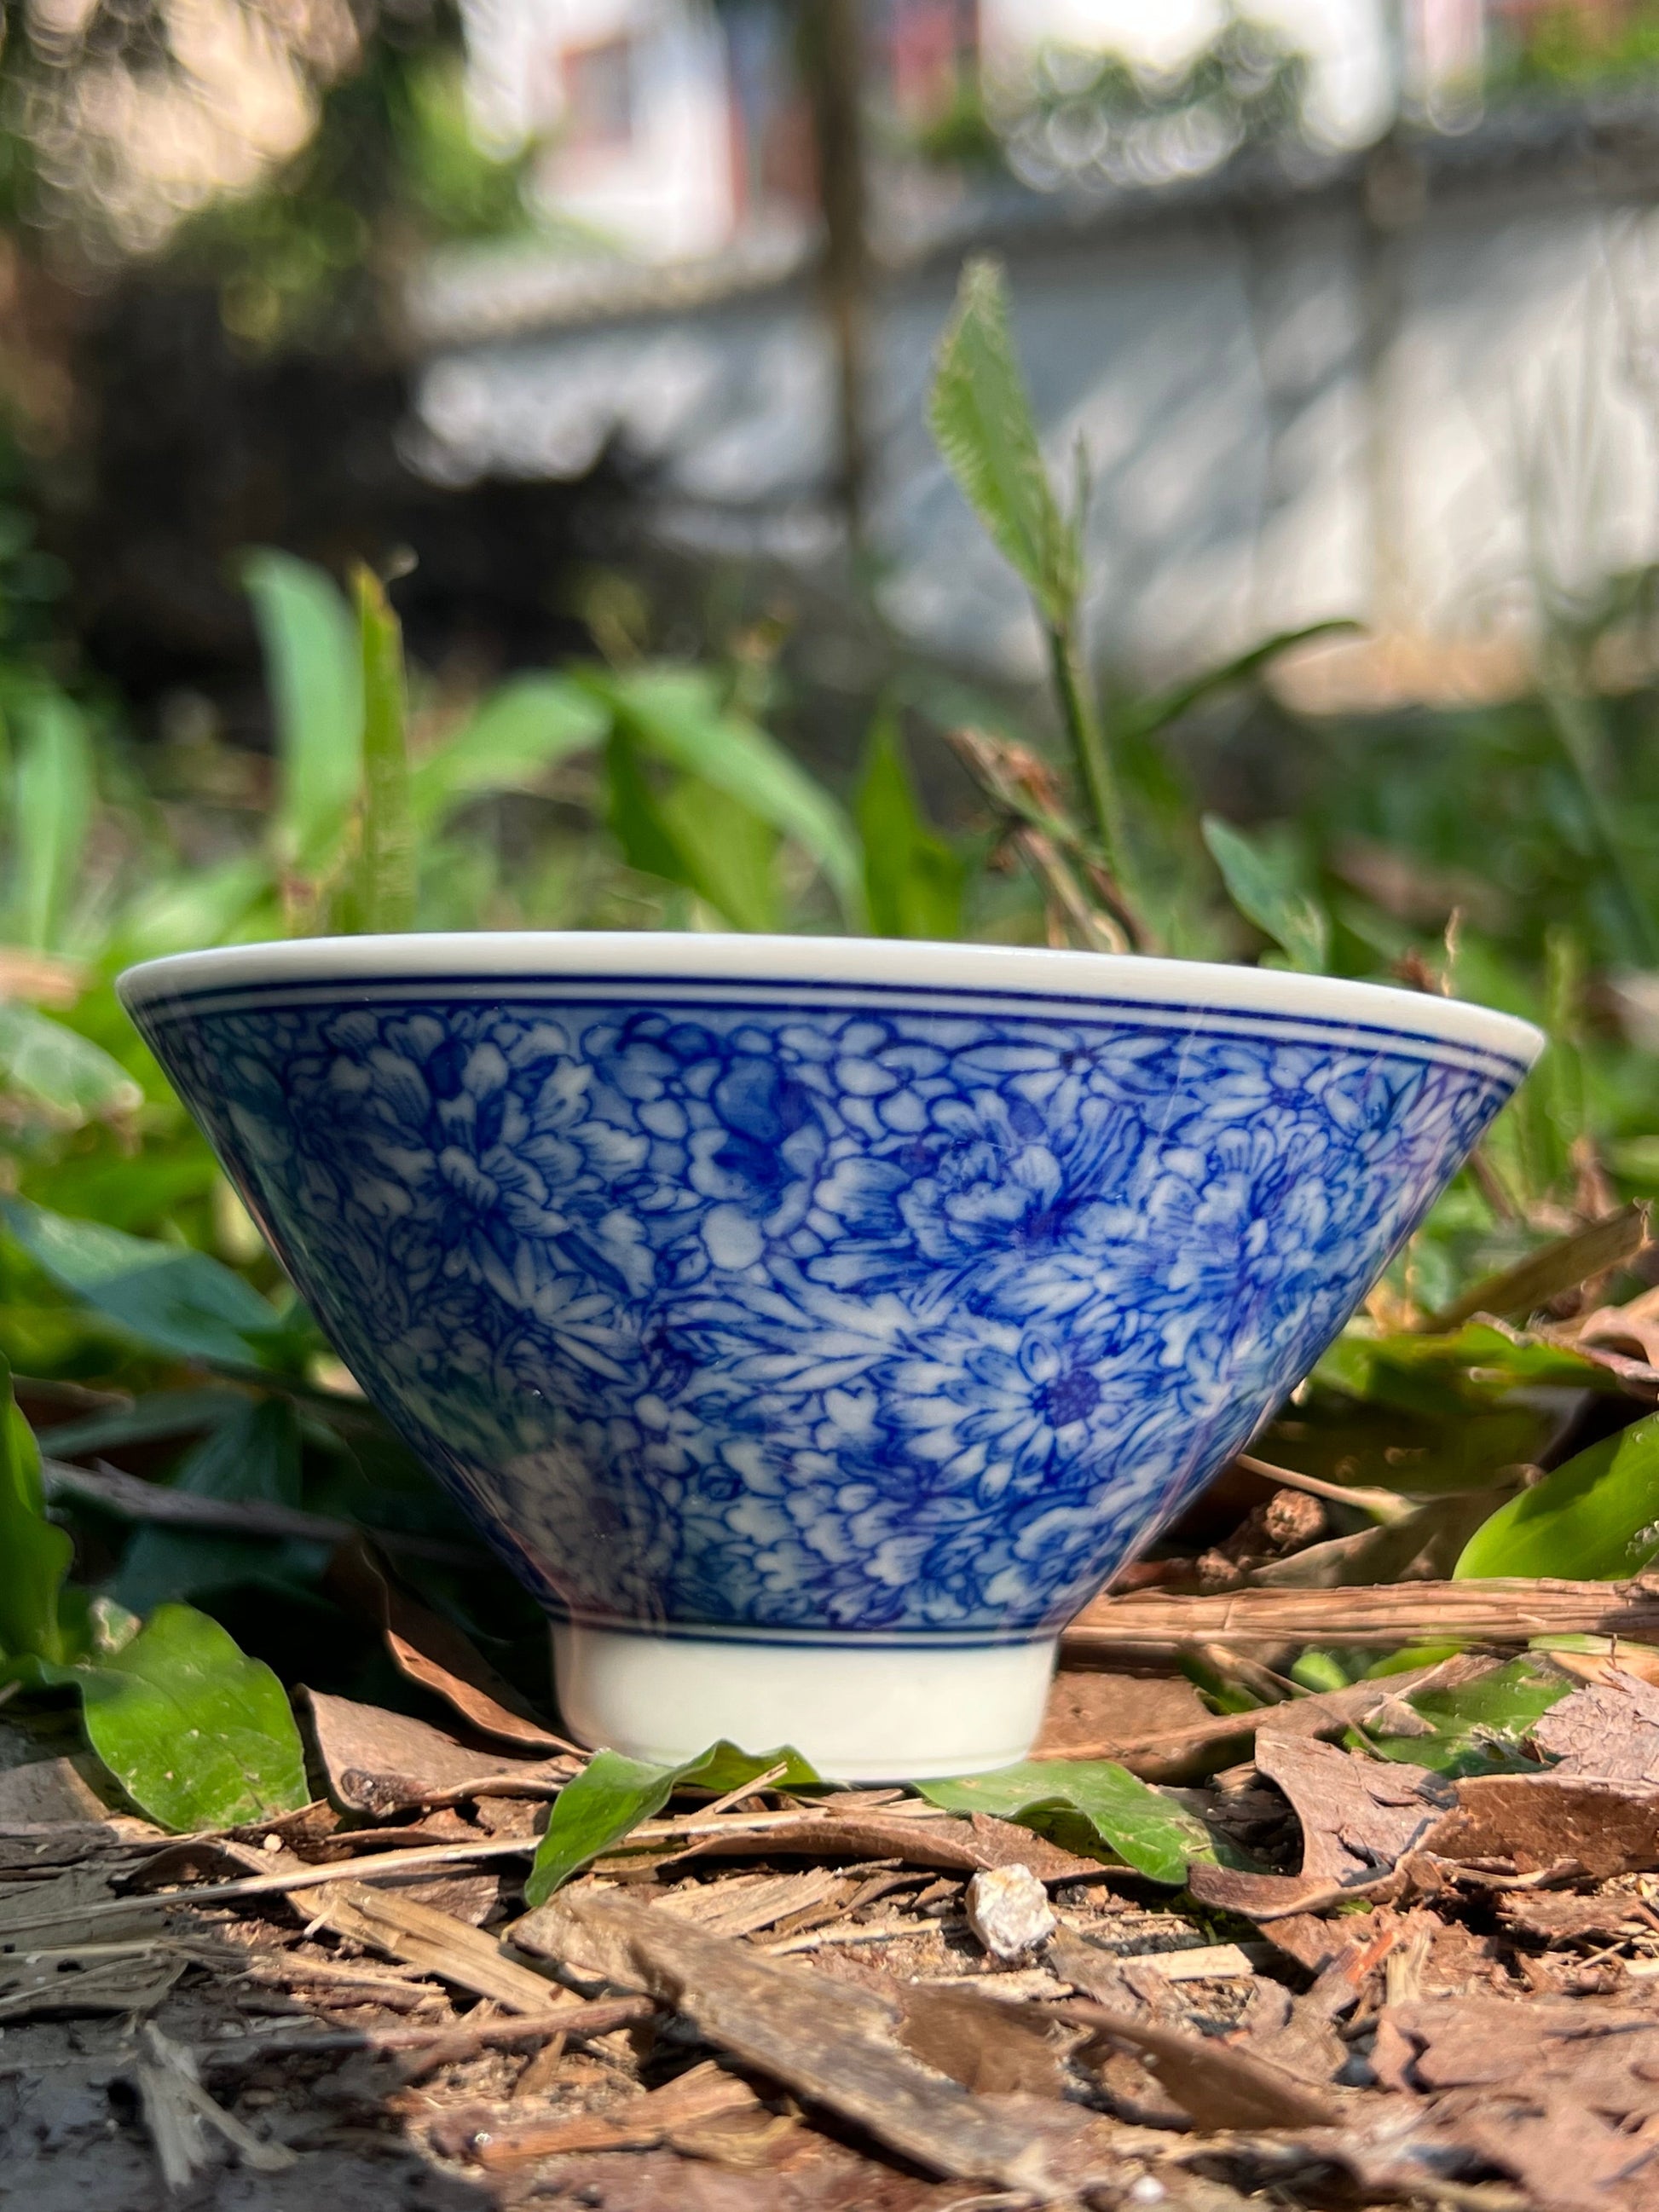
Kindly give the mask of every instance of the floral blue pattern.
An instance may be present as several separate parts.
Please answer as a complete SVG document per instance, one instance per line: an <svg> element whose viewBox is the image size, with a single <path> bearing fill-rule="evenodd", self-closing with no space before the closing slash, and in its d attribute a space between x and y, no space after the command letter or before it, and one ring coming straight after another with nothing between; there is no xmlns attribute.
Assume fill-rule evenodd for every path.
<svg viewBox="0 0 1659 2212"><path fill-rule="evenodd" d="M307 992L275 987L157 1001L137 1017L349 1365L553 1610L601 1622L975 1640L1052 1630L1191 1498L1316 1358L1504 1100L1520 1072L1478 1052L1284 1019L1130 1007L994 1007L867 994L811 1004L752 988L520 985L453 991L363 981Z"/></svg>

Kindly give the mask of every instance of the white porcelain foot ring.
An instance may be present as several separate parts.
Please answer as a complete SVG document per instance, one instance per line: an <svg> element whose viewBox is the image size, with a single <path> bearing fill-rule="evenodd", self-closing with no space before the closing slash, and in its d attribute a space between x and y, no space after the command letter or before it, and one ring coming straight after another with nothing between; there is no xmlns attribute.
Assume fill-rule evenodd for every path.
<svg viewBox="0 0 1659 2212"><path fill-rule="evenodd" d="M560 1625L553 1630L559 1705L568 1726L583 1741L653 1763L677 1764L723 1737L754 1752L792 1745L828 1780L878 1783L988 1771L1026 1757L1040 1728L1057 1647L1052 1640L958 1648L875 1646L858 1640L792 1644L662 1636Z"/></svg>

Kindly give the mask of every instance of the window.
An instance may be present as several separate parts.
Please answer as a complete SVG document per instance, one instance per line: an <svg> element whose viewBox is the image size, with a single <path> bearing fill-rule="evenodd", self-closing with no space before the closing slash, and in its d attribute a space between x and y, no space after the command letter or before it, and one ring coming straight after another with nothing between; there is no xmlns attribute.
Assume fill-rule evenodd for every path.
<svg viewBox="0 0 1659 2212"><path fill-rule="evenodd" d="M633 41L624 37L565 52L562 64L564 94L564 144L582 152L628 146L634 134Z"/></svg>

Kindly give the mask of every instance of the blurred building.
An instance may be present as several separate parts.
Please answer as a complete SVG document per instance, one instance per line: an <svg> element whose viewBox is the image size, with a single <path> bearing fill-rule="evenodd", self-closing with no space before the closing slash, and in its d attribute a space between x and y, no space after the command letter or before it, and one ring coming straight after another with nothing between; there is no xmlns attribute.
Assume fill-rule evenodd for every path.
<svg viewBox="0 0 1659 2212"><path fill-rule="evenodd" d="M1167 128L1129 165L1109 130L1085 161L1060 133L1021 176L938 168L902 154L982 72L995 82L1124 9L1083 0L872 0L868 40L877 184L867 434L875 457L869 529L889 618L932 647L1012 671L1036 667L1037 641L1017 585L964 519L922 422L931 356L964 251L996 250L1011 266L1022 353L1056 455L1084 434L1096 466L1091 520L1098 635L1115 657L1158 670L1324 616L1360 616L1393 634L1502 632L1525 620L1540 592L1571 600L1610 573L1658 558L1659 103L1639 80L1584 99L1542 91L1482 110L1498 56L1514 76L1560 21L1522 0L1352 0L1344 100L1376 143L1343 145L1321 129L1268 144ZM471 0L481 110L500 135L546 129L539 188L567 228L541 246L462 254L432 269L415 304L423 348L417 437L423 465L441 478L576 477L613 447L645 465L660 530L683 544L807 562L836 555L835 365L815 296L811 140L785 46L788 11L738 0L714 13L692 0ZM1588 38L1620 38L1632 11L1615 0L1579 0ZM1376 137L1396 103L1417 125ZM1322 0L1327 33L1346 0Z"/></svg>

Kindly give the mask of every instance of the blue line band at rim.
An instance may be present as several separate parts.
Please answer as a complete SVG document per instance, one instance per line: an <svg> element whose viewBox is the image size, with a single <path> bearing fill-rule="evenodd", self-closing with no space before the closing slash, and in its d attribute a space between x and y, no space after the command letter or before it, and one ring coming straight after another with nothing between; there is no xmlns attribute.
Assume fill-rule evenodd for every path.
<svg viewBox="0 0 1659 2212"><path fill-rule="evenodd" d="M128 1012L208 992L281 983L291 986L410 984L440 976L447 985L494 983L506 997L514 985L678 984L914 991L1063 1005L1105 1004L1338 1024L1492 1054L1517 1073L1529 1069L1547 1041L1532 1024L1492 1009L1369 982L1218 963L1003 945L966 945L927 940L598 932L508 932L299 939L173 955L139 964L117 980Z"/></svg>

